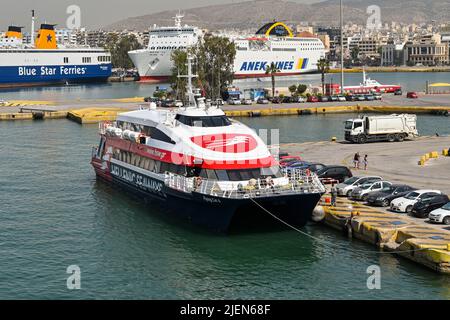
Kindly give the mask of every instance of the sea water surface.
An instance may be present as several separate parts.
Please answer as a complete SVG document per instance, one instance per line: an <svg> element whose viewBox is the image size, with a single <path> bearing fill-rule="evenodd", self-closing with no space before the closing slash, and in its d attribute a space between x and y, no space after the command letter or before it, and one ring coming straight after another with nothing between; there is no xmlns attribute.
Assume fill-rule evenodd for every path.
<svg viewBox="0 0 450 320"><path fill-rule="evenodd" d="M371 246L345 238L342 234L313 223L302 230L315 237L315 239L293 231L277 229L273 232L249 232L225 236L208 233L165 218L164 214L119 190L97 180L89 164L91 147L98 142L97 125L80 125L64 120L0 122L0 299L272 299L450 299L450 277L439 275L427 269L389 254L380 254ZM313 137L312 126L317 133L330 124L330 118L312 117L272 118L272 127L296 129L283 141L292 142ZM381 290L367 289L367 267L378 264L381 269ZM67 267L77 265L81 270L81 290L67 289ZM249 123L262 127L268 124L250 118ZM315 139L322 139L320 132Z"/></svg>
<svg viewBox="0 0 450 320"><path fill-rule="evenodd" d="M144 84L133 82L125 83L87 84L77 84L64 86L52 86L28 88L15 88L0 89L0 99L7 100L55 100L96 99L119 98L151 96L155 90L157 86L161 88L170 88L170 84ZM440 72L436 73L428 72L400 72L398 73L376 73L368 74L369 77L378 81L383 84L401 85L404 91L425 91L426 81L431 83L440 82L450 82L450 72ZM322 77L318 74L305 74L305 75L290 77L276 77L276 83L277 87L287 87L293 84L320 85ZM271 78L261 78L259 79L248 79L235 81L235 85L242 90L253 88L271 88ZM362 73L350 73L345 75L345 85L359 85L362 81ZM340 83L340 74L326 74L326 83Z"/></svg>

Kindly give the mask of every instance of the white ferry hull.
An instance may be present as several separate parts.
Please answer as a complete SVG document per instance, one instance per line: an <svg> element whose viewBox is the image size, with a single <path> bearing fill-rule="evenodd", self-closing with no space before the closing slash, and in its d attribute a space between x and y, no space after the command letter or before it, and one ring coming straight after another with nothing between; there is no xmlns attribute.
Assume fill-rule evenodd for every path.
<svg viewBox="0 0 450 320"><path fill-rule="evenodd" d="M317 62L321 57L321 53L291 52L275 52L269 51L265 52L241 51L237 51L234 66L235 78L239 79L246 78L253 78L266 77L265 67L272 62L276 63L280 71L276 76L290 76L315 72L317 71ZM128 53L131 59L138 70L141 81L148 82L163 82L168 80L172 74L173 64L170 51L159 51L139 50Z"/></svg>

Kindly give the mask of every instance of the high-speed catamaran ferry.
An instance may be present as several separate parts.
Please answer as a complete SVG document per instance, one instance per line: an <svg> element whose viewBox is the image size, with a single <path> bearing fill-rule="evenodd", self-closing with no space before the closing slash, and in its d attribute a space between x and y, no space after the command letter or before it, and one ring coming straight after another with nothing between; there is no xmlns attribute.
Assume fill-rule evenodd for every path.
<svg viewBox="0 0 450 320"><path fill-rule="evenodd" d="M116 122L100 124L101 138L99 146L93 149L92 161L97 177L128 190L145 200L157 204L163 209L195 224L220 232L227 232L234 221L242 219L257 225L260 219L271 213L280 219L294 226L301 226L305 225L325 190L318 178L313 174L298 172L289 176L282 175L277 161L261 138L251 129L240 123L227 117L219 107L205 105L203 98L195 99L192 86L191 58L188 58L188 88L189 104L174 110L161 110L152 105L149 109L145 109L119 114Z"/></svg>

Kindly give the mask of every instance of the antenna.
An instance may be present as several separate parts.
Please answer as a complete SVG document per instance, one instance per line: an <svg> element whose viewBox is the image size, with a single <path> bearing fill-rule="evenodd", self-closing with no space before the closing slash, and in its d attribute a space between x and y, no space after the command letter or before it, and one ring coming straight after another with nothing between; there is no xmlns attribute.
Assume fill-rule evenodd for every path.
<svg viewBox="0 0 450 320"><path fill-rule="evenodd" d="M198 77L197 75L193 75L192 72L192 64L193 56L189 53L188 52L187 60L188 74L186 75L180 75L177 77L182 78L187 78L188 80L187 88L187 92L189 100L189 106L198 107L193 90L193 88L192 79Z"/></svg>
<svg viewBox="0 0 450 320"><path fill-rule="evenodd" d="M35 10L30 11L32 12L32 16L31 29L31 45L35 44L34 43L35 24Z"/></svg>
<svg viewBox="0 0 450 320"><path fill-rule="evenodd" d="M182 11L178 11L178 12L174 18L175 22L175 27L177 28L181 28L182 26L182 19L184 16L185 15L180 12Z"/></svg>

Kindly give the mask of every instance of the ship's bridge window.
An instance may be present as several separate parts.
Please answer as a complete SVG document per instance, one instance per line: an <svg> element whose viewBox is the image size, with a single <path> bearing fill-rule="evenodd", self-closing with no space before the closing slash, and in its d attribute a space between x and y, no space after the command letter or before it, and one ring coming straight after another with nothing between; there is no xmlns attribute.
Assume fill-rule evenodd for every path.
<svg viewBox="0 0 450 320"><path fill-rule="evenodd" d="M195 127L193 126L204 127L222 127L229 126L231 125L231 121L225 116L188 116L177 114L175 118L177 120L181 123L182 123L188 126Z"/></svg>

